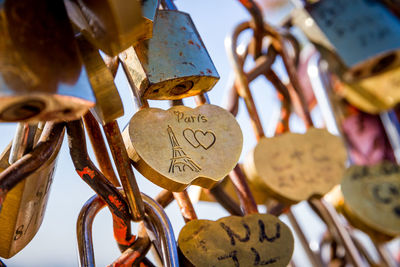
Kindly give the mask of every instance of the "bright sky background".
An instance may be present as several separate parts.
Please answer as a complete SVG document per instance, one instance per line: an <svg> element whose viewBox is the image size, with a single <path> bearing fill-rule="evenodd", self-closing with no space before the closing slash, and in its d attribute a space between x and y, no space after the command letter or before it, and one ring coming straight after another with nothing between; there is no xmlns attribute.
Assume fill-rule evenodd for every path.
<svg viewBox="0 0 400 267"><path fill-rule="evenodd" d="M57 169L55 175L43 224L36 236L26 248L11 259L4 261L9 266L78 266L78 261L76 238L76 220L81 207L94 193L79 177L76 173L69 155L66 139L59 155ZM249 19L249 15L237 0L177 0L176 4L180 10L191 14L193 20L221 77L220 81L209 94L210 99L213 104L222 105L230 75L231 69L225 52L224 39L238 23ZM113 239L112 232L111 216L108 210L104 209L95 219L94 228L94 238L96 262L98 266L105 266L118 257L120 253ZM266 132L270 134L275 126L272 118L276 116L279 105L276 99L275 92L265 79L259 79L252 84L252 88ZM121 130L126 125L135 111L128 85L122 71L119 71L116 81L125 106L125 115L118 120ZM255 141L244 105L241 102L238 120L243 130L245 140L243 149L242 157L255 145ZM218 204L199 203L194 205L200 219L215 219L228 215ZM167 208L167 212L174 227L176 238L184 223L176 204L174 203ZM140 188L144 192L153 197L161 190L152 184L135 171ZM0 128L3 134L0 140L0 147L4 148L12 138L15 130L15 124L2 124ZM168 102L157 101L149 104L153 106L168 107ZM318 227L308 227L310 233L318 236ZM301 124L294 122L296 130L304 130ZM310 221L312 214L306 214L302 213L302 217ZM193 105L193 101L185 100L186 104ZM96 161L90 148L89 148L93 161ZM304 257L299 263L304 263Z"/></svg>

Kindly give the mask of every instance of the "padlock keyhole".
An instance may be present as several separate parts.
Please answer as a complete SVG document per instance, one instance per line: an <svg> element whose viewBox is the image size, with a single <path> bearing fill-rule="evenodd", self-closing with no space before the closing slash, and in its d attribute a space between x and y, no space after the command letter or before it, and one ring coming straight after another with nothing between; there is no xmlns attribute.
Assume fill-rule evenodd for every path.
<svg viewBox="0 0 400 267"><path fill-rule="evenodd" d="M193 88L194 84L192 81L186 81L177 85L173 88L171 89L171 93L174 95L179 95L183 94L187 92Z"/></svg>
<svg viewBox="0 0 400 267"><path fill-rule="evenodd" d="M37 115L44 110L46 105L43 101L39 100L30 100L21 103L17 103L6 108L0 115L1 120L8 121L12 121L25 120Z"/></svg>

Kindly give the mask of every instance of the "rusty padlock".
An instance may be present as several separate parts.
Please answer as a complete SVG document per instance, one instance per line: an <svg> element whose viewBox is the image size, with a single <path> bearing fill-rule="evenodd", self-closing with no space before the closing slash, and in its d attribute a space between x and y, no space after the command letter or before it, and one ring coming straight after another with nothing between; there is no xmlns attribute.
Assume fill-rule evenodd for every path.
<svg viewBox="0 0 400 267"><path fill-rule="evenodd" d="M68 120L82 116L90 107L94 106L94 98L78 53L72 30L62 1L43 1L39 3L33 0L15 1L7 1L0 2L0 121L29 121Z"/></svg>
<svg viewBox="0 0 400 267"><path fill-rule="evenodd" d="M128 78L139 90L139 96L148 99L181 99L185 97L192 96L211 90L219 79L217 71L189 14L174 10L162 9L164 10L158 10L154 26L152 39L141 42L136 46L128 49L119 55Z"/></svg>
<svg viewBox="0 0 400 267"><path fill-rule="evenodd" d="M55 150L48 161L44 162L41 167L8 192L2 207L0 215L0 257L9 258L13 256L25 247L32 239L36 234L43 220L49 194L50 187L52 183L58 153L61 147L63 135L55 137L59 140L56 144ZM40 127L37 131L33 126L21 125L17 129L17 133L13 142L13 147L8 147L2 155L0 168L4 170L9 166L8 159L10 154L10 163L15 162L21 156L23 156L23 152L32 149L33 144L31 136L37 135L41 134ZM46 135L46 127L43 134Z"/></svg>
<svg viewBox="0 0 400 267"><path fill-rule="evenodd" d="M320 51L323 57L329 59L330 65L333 71L341 76L348 82L376 74L400 65L400 21L382 2L378 1L359 0L349 1L342 0L336 1L321 0L314 3L306 3L305 7L298 8L293 14L294 24L299 27L316 46Z"/></svg>
<svg viewBox="0 0 400 267"><path fill-rule="evenodd" d="M65 0L65 4L67 8L69 17L75 26L91 43L104 52L109 55L114 56L131 46L137 44L137 42L149 39L152 37L153 24L160 0L147 0L143 1L135 0L104 0L100 1L96 0Z"/></svg>

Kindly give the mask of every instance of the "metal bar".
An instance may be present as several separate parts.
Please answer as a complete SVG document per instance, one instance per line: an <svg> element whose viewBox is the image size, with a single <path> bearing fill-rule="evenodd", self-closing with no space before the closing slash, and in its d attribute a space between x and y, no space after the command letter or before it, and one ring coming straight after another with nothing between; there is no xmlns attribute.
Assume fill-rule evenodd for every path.
<svg viewBox="0 0 400 267"><path fill-rule="evenodd" d="M238 204L227 194L226 194L221 185L222 184L219 184L208 190L209 189L204 190L209 194L226 210L232 215L239 216L244 216L243 212Z"/></svg>
<svg viewBox="0 0 400 267"><path fill-rule="evenodd" d="M87 132L95 154L98 163L101 171L105 176L114 186L119 187L120 185L117 177L114 171L106 146L100 127L93 115L89 111L83 117Z"/></svg>
<svg viewBox="0 0 400 267"><path fill-rule="evenodd" d="M106 203L112 212L113 216L114 236L121 249L124 250L132 244L135 239L135 237L131 235L131 227L130 223L131 217L128 204L120 193L104 176L96 167L90 159L87 152L85 136L83 125L81 120L67 122L67 132L71 158L78 174Z"/></svg>
<svg viewBox="0 0 400 267"><path fill-rule="evenodd" d="M193 205L190 200L189 196L186 190L185 190L181 192L173 192L173 195L180 209L180 210L185 222L186 223L193 220L197 220L197 216L194 209Z"/></svg>
<svg viewBox="0 0 400 267"><path fill-rule="evenodd" d="M344 247L346 251L346 255L350 261L354 266L359 267L363 266L363 262L361 257L355 245L352 241L350 235L342 225L337 214L331 206L326 204L323 199L311 198L308 202L314 209L318 210L318 212L321 216L323 220L328 226L328 227L335 235Z"/></svg>
<svg viewBox="0 0 400 267"><path fill-rule="evenodd" d="M262 126L260 118L256 109L256 107L249 88L248 81L246 75L243 70L241 64L241 60L239 56L236 51L237 44L238 38L241 32L245 30L250 28L249 22L245 22L238 25L235 29L231 37L227 37L225 40L225 44L227 52L234 70L237 77L237 84L238 94L244 99L251 121L257 140L258 140L264 136L264 132Z"/></svg>
<svg viewBox="0 0 400 267"><path fill-rule="evenodd" d="M131 211L132 219L135 221L141 221L144 216L144 207L143 203L130 161L123 140L117 121L113 121L103 126L104 131L116 166L121 182L129 204Z"/></svg>
<svg viewBox="0 0 400 267"><path fill-rule="evenodd" d="M239 165L236 165L234 169L230 172L229 177L231 180L234 186L245 214L251 214L258 213L258 210L257 205L248 185L245 177Z"/></svg>

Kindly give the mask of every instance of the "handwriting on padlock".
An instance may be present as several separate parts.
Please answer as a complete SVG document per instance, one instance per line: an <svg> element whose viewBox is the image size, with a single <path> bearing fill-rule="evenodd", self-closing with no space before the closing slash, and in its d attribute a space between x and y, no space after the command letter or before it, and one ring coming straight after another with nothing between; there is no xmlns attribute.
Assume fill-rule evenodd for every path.
<svg viewBox="0 0 400 267"><path fill-rule="evenodd" d="M186 224L179 234L178 242L179 248L186 259L196 266L257 266L261 265L280 266L286 266L290 260L294 246L294 242L293 237L288 227L276 217L266 214L252 214L244 217L232 216L223 218L215 222L207 220L195 220Z"/></svg>
<svg viewBox="0 0 400 267"><path fill-rule="evenodd" d="M183 106L175 106L167 110L152 108L145 108L136 113L123 133L124 140L130 157L138 171L153 182L172 191L181 191L188 185L192 183L205 187L210 187L216 182L222 179L231 171L238 161L242 147L242 134L239 126L234 117L227 111L217 106L205 104L194 109Z"/></svg>
<svg viewBox="0 0 400 267"><path fill-rule="evenodd" d="M400 166L388 162L384 162L373 166L351 166L346 172L342 181L341 188L346 205L356 217L370 227L380 232L393 236L400 234Z"/></svg>
<svg viewBox="0 0 400 267"><path fill-rule="evenodd" d="M213 146L216 141L216 137L214 133L211 131L195 130L188 128L183 131L183 135L188 142L195 148L201 147L205 149L206 150Z"/></svg>
<svg viewBox="0 0 400 267"><path fill-rule="evenodd" d="M295 203L300 201L305 200L314 195L323 195L332 189L333 185L339 184L344 171L346 158L346 150L340 138L329 134L326 130L311 128L304 134L287 133L273 138L262 138L256 147L248 156L245 161L244 170L250 180L271 192L274 196L278 196L291 203Z"/></svg>

